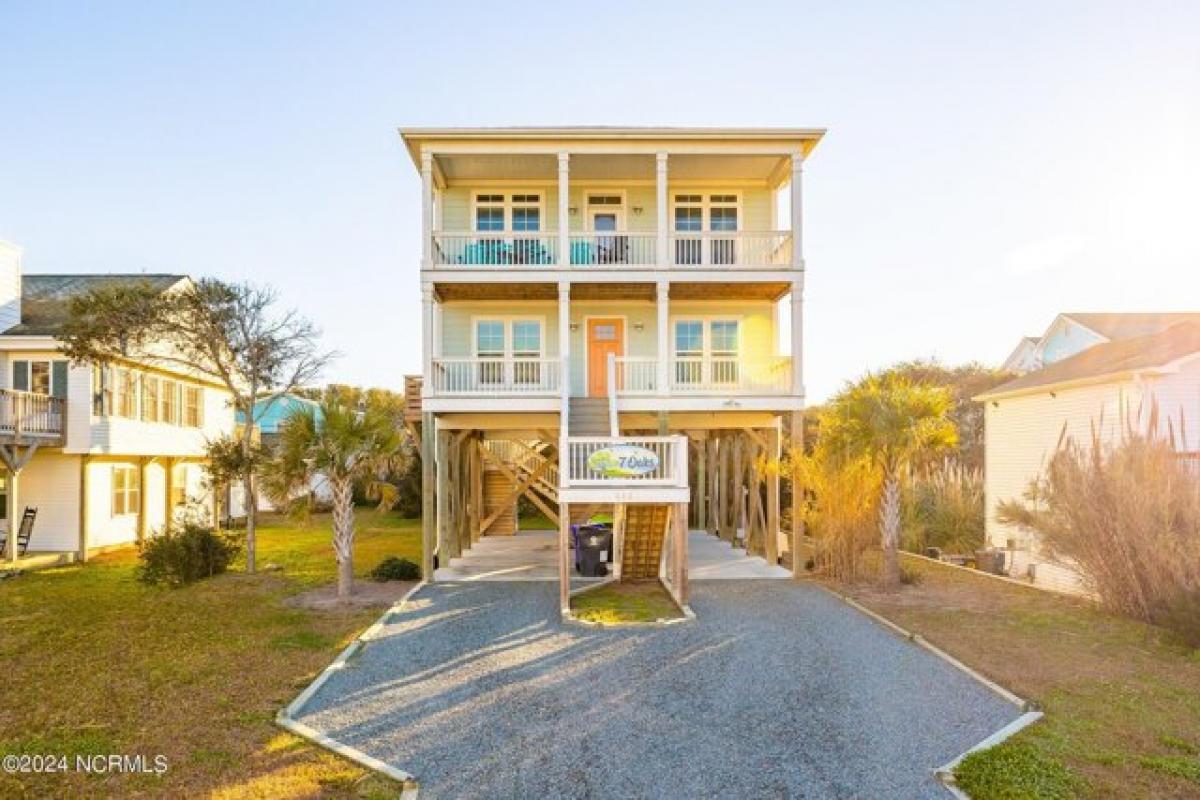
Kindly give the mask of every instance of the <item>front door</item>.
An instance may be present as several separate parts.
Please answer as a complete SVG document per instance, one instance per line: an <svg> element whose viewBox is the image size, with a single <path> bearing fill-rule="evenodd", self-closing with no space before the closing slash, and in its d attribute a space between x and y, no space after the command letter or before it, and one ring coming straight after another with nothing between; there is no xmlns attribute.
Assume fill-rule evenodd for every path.
<svg viewBox="0 0 1200 800"><path fill-rule="evenodd" d="M587 320L587 332L588 397L606 397L608 388L607 377L607 366L609 355L623 356L624 322L623 318L592 318Z"/></svg>

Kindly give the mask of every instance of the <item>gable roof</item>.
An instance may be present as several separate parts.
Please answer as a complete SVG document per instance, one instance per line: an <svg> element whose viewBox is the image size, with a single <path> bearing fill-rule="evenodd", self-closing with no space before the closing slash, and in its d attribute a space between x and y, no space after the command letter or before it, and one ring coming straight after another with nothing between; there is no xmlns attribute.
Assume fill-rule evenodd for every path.
<svg viewBox="0 0 1200 800"><path fill-rule="evenodd" d="M1072 320L1111 341L1133 338L1164 331L1173 326L1185 322L1200 322L1200 313L1187 312L1171 313L1082 313L1071 312L1060 315Z"/></svg>
<svg viewBox="0 0 1200 800"><path fill-rule="evenodd" d="M1021 394L1069 383L1099 381L1107 377L1113 379L1141 371L1161 368L1189 355L1200 354L1200 315L1179 315L1198 319L1179 323L1169 328L1147 335L1102 343L1062 360L998 386L974 398L980 401Z"/></svg>
<svg viewBox="0 0 1200 800"><path fill-rule="evenodd" d="M2 335L55 335L68 318L70 300L99 287L143 282L164 291L189 278L185 275L127 273L123 274L27 274L22 276L22 310L20 323L2 332Z"/></svg>

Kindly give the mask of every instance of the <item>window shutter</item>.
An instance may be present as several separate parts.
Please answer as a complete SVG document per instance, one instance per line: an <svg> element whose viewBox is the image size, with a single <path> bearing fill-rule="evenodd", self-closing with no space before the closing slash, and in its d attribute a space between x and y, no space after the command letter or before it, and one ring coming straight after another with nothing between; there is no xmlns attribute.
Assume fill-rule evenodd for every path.
<svg viewBox="0 0 1200 800"><path fill-rule="evenodd" d="M68 362L64 360L55 360L52 365L52 396L65 399L67 396L68 372Z"/></svg>
<svg viewBox="0 0 1200 800"><path fill-rule="evenodd" d="M28 391L29 385L29 368L28 361L23 360L13 361L12 386L13 389L19 391Z"/></svg>

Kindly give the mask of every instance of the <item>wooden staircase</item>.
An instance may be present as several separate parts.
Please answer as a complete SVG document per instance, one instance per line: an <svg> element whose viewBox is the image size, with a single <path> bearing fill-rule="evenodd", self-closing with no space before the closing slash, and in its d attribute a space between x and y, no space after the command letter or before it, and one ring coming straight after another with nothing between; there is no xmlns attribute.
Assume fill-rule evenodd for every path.
<svg viewBox="0 0 1200 800"><path fill-rule="evenodd" d="M481 533L486 536L503 536L514 535L517 531L517 501L508 500L514 487L508 477L498 469L488 469L484 471L483 490L484 520L491 518L495 512L500 511Z"/></svg>
<svg viewBox="0 0 1200 800"><path fill-rule="evenodd" d="M601 437L610 435L608 400L603 398L571 397L569 401L568 412L568 427L570 435L583 437L592 436Z"/></svg>
<svg viewBox="0 0 1200 800"><path fill-rule="evenodd" d="M621 565L621 580L652 580L658 578L664 545L670 524L670 507L665 504L634 504L626 506Z"/></svg>

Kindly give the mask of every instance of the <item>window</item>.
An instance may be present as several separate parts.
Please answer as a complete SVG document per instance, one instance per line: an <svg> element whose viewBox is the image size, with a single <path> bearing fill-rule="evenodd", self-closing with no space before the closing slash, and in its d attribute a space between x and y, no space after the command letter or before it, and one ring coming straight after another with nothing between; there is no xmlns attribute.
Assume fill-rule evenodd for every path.
<svg viewBox="0 0 1200 800"><path fill-rule="evenodd" d="M126 369L118 369L114 371L115 393L114 401L116 415L122 417L130 419L138 419L138 384L136 372Z"/></svg>
<svg viewBox="0 0 1200 800"><path fill-rule="evenodd" d="M703 360L703 323L698 320L683 320L675 322L675 383L684 385L700 383L702 378Z"/></svg>
<svg viewBox="0 0 1200 800"><path fill-rule="evenodd" d="M203 427L203 389L199 387L185 386L184 393L183 424L190 427Z"/></svg>
<svg viewBox="0 0 1200 800"><path fill-rule="evenodd" d="M540 196L536 194L517 194L512 196L512 231L517 232L534 232L540 230Z"/></svg>
<svg viewBox="0 0 1200 800"><path fill-rule="evenodd" d="M163 379L161 386L161 421L170 424L179 424L180 420L179 409L179 384L175 381Z"/></svg>
<svg viewBox="0 0 1200 800"><path fill-rule="evenodd" d="M140 505L140 481L137 469L130 466L113 466L112 471L112 517L138 513Z"/></svg>
<svg viewBox="0 0 1200 800"><path fill-rule="evenodd" d="M476 230L482 232L503 231L505 227L504 212L504 194L481 194L476 196L476 207L475 212Z"/></svg>
<svg viewBox="0 0 1200 800"><path fill-rule="evenodd" d="M13 360L11 386L14 390L65 398L67 393L68 362L64 360L22 360Z"/></svg>
<svg viewBox="0 0 1200 800"><path fill-rule="evenodd" d="M713 384L737 384L739 377L740 324L738 320L719 319L706 321L694 320L677 320L674 325L675 347L675 363L674 378L677 385L702 384L706 379Z"/></svg>
<svg viewBox="0 0 1200 800"><path fill-rule="evenodd" d="M158 377L146 375L142 379L142 420L148 422L156 422L159 418L159 409L160 381Z"/></svg>
<svg viewBox="0 0 1200 800"><path fill-rule="evenodd" d="M710 195L709 200L709 230L716 232L734 232L738 230L737 195ZM718 265L728 265L736 263L736 238L718 238L714 237L711 242L710 263Z"/></svg>
<svg viewBox="0 0 1200 800"><path fill-rule="evenodd" d="M476 356L482 359L496 359L498 363L479 363L479 382L493 384L503 382L504 366L498 361L504 357L505 349L505 323L500 320L481 320L476 323Z"/></svg>
<svg viewBox="0 0 1200 800"><path fill-rule="evenodd" d="M587 204L591 206L623 206L623 199L621 195L588 195Z"/></svg>
<svg viewBox="0 0 1200 800"><path fill-rule="evenodd" d="M169 499L170 507L174 509L186 504L187 500L187 483L188 471L186 465L177 465L172 468L172 474L171 495Z"/></svg>
<svg viewBox="0 0 1200 800"><path fill-rule="evenodd" d="M539 359L541 355L541 324L537 321L523 320L512 322L513 356L517 360L514 364L514 382L522 384L539 384L541 379L541 365Z"/></svg>
<svg viewBox="0 0 1200 800"><path fill-rule="evenodd" d="M675 255L676 263L682 265L700 265L703 243L699 235L703 228L703 216L702 197L698 195L675 195L674 229L677 233L696 234L675 239Z"/></svg>

